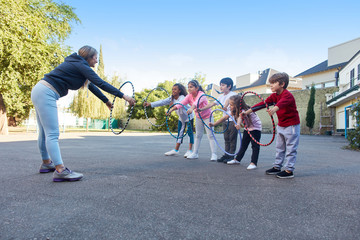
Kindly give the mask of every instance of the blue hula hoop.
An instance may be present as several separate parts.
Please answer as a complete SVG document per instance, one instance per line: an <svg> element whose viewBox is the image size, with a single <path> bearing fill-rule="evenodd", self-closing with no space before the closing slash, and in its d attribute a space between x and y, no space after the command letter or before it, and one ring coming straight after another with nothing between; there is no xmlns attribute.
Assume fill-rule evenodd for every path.
<svg viewBox="0 0 360 240"><path fill-rule="evenodd" d="M227 120L227 125L225 129L225 130L219 132L214 130L207 125L204 121L202 117L200 112L198 113L199 117L205 126L209 129L215 133L220 134L221 134L227 131L227 130L229 126L229 120ZM197 103L197 109L199 109L199 107L200 99L205 96L208 97L212 98L213 99L219 103L219 104L222 108L224 107L219 100L212 96L210 95L204 94L200 96Z"/></svg>
<svg viewBox="0 0 360 240"><path fill-rule="evenodd" d="M240 137L240 147L237 153L232 154L225 151L225 149L220 145L215 136L215 134L213 130L211 130L212 134L217 145L224 153L230 156L235 156L240 152L241 148L242 137L241 134L240 130L238 130L238 133ZM212 116L215 111L221 111L227 114L234 122L235 123L236 123L235 119L228 113L222 109L215 109L211 112L210 116L210 120Z"/></svg>
<svg viewBox="0 0 360 240"><path fill-rule="evenodd" d="M184 127L184 132L183 136L180 137L178 136L173 135L169 127L168 122L169 115L167 115L166 118L165 122L168 130L171 136L177 139L185 137L187 133L187 130L186 132ZM187 110L186 106L182 105L184 104L178 103L174 103L174 104L170 106L167 112L168 114L170 110L170 109L176 105L181 105L186 110ZM192 127L191 124L190 115L188 115L189 120L187 126L188 124L188 128L191 127Z"/></svg>

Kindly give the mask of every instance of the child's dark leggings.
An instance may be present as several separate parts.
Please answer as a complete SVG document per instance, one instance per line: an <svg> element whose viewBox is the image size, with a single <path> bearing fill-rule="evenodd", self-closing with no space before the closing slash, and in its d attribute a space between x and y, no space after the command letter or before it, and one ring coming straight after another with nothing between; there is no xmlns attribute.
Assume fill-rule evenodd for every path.
<svg viewBox="0 0 360 240"><path fill-rule="evenodd" d="M251 162L257 165L260 148L260 145L259 145L253 141L246 130L244 130L242 139L240 152L237 154L236 159L236 160L241 161L247 149L250 142L251 142L252 148ZM254 131L250 131L251 135L259 142L261 137L261 131L257 130L252 130Z"/></svg>

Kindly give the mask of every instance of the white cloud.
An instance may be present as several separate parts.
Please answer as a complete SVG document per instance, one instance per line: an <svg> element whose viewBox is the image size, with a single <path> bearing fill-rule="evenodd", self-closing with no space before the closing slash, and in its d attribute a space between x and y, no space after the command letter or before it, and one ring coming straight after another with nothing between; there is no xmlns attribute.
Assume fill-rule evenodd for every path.
<svg viewBox="0 0 360 240"><path fill-rule="evenodd" d="M193 62L194 61L193 57L187 55L181 54L173 54L175 55L171 55L165 58L164 57L164 62L168 65L174 67L182 67Z"/></svg>

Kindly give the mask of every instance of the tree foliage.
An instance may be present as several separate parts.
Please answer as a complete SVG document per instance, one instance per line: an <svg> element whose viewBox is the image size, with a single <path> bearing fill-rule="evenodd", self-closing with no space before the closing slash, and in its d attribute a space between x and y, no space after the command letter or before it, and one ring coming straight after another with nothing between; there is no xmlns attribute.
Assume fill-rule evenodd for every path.
<svg viewBox="0 0 360 240"><path fill-rule="evenodd" d="M21 120L27 117L32 106L30 95L33 87L43 76L63 61L63 58L71 51L68 47L64 45L64 40L68 37L71 32L71 23L80 21L73 11L72 7L61 3L57 3L50 0L0 0L0 90L3 100L0 104L6 107L7 114Z"/></svg>
<svg viewBox="0 0 360 240"><path fill-rule="evenodd" d="M352 115L355 119L355 128L349 131L347 135L347 138L350 144L350 148L360 150L360 113L359 115L360 109L360 101L356 101L352 106L350 110L352 114Z"/></svg>
<svg viewBox="0 0 360 240"><path fill-rule="evenodd" d="M137 101L133 111L133 118L138 119L144 119L146 118L143 104L145 99L149 93L153 89L144 89L143 91L135 93L135 98ZM165 122L166 117L166 113L170 106L162 106L154 108L148 107L146 111L149 118L153 118L151 121L155 124L160 125ZM172 86L176 83L180 83L184 85L187 90L187 84L190 79L175 79L171 81L167 80L159 84L155 87L160 87L166 89L171 96L172 90ZM156 90L151 93L148 97L147 102L154 102L163 99L167 98L168 96L164 91L160 90ZM168 120L168 124L171 131L176 131L179 118L175 112L169 116ZM206 77L200 73L196 73L193 79L197 80L204 89L206 89L205 81ZM164 125L160 127L156 127L152 126L153 130L161 130L166 131L168 126ZM153 119L157 119L154 122Z"/></svg>
<svg viewBox="0 0 360 240"><path fill-rule="evenodd" d="M106 105L86 88L82 88L78 90L78 91L70 105L70 110L78 117L90 118L95 119L102 119L104 120L109 118L110 114L109 110ZM125 118L126 112L124 101L123 99L116 98L113 109L112 116L114 119L118 119ZM113 75L111 79L110 84L117 88L119 88L122 82L121 78L117 75ZM114 96L108 93L103 91L103 93L112 103ZM102 80L107 81L107 76Z"/></svg>
<svg viewBox="0 0 360 240"><path fill-rule="evenodd" d="M311 132L314 125L315 117L314 107L315 101L315 88L316 87L312 86L310 92L310 96L307 109L306 116L306 126L309 127L310 131Z"/></svg>

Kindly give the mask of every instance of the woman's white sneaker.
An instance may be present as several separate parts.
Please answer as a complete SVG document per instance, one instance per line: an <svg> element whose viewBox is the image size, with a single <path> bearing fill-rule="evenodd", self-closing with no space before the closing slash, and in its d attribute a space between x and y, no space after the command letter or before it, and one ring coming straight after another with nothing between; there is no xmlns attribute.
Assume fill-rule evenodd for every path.
<svg viewBox="0 0 360 240"><path fill-rule="evenodd" d="M210 161L217 161L218 157L217 158L217 154L213 153L212 153Z"/></svg>

